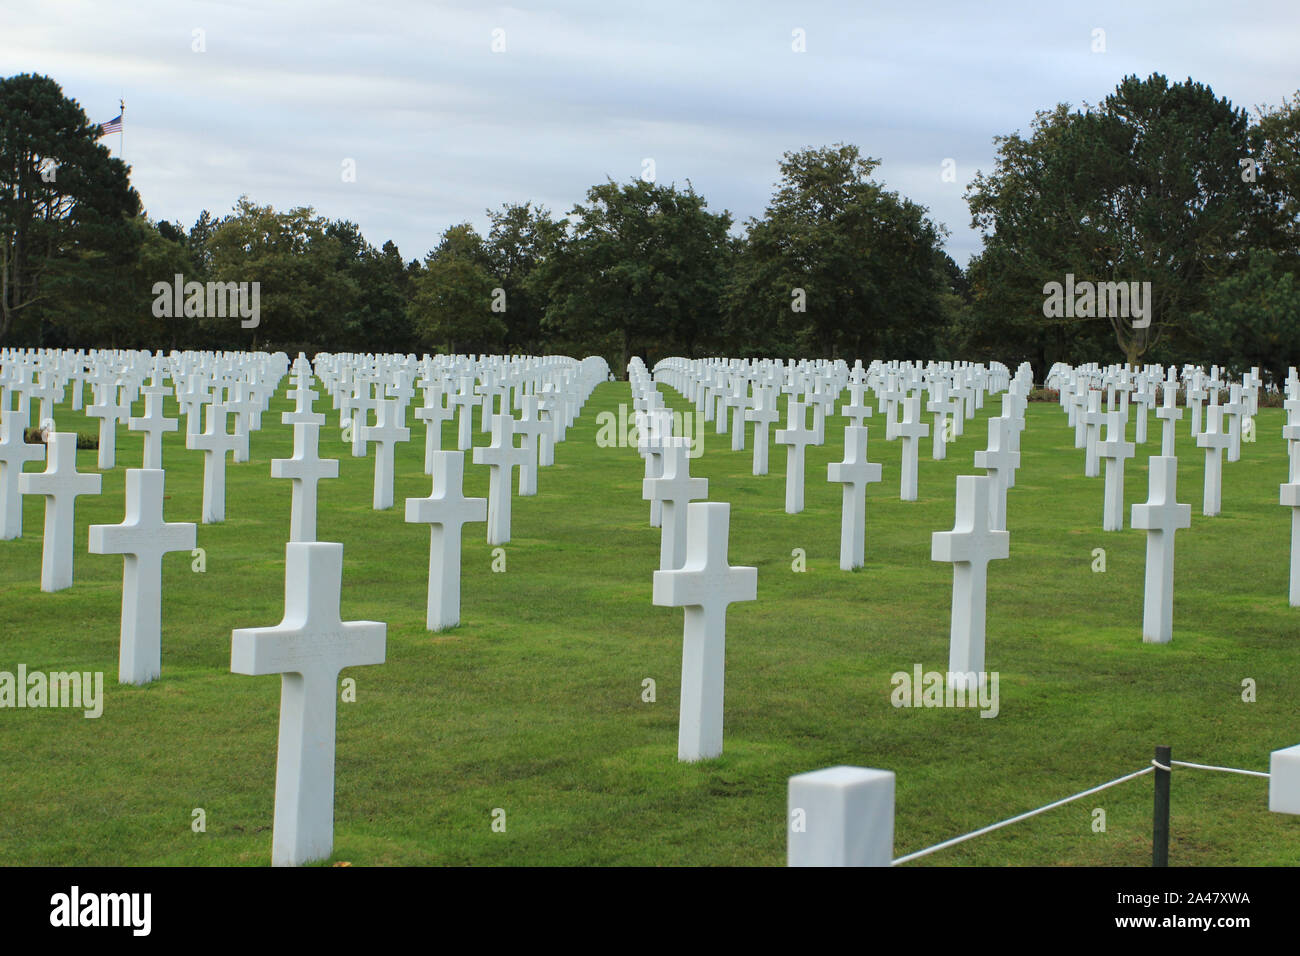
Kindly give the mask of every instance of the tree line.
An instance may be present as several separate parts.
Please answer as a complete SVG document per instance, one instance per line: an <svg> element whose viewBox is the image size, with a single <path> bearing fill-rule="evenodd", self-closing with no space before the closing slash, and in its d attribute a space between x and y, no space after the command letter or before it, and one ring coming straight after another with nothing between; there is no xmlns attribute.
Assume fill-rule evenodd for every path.
<svg viewBox="0 0 1300 956"><path fill-rule="evenodd" d="M881 162L844 143L786 152L765 213L738 225L692 188L639 178L595 184L565 216L528 201L488 210L486 235L467 222L447 227L425 258L406 260L392 241L373 247L354 222L327 219L308 206L279 211L243 196L220 218L205 210L191 227L149 218L129 180L129 169L97 142L98 129L49 77L19 75L0 82L0 345L297 351L536 353L601 354L621 371L631 356L735 356L1030 361L1040 377L1054 361L1217 362L1281 373L1300 360L1300 99L1249 114L1194 80L1173 84L1160 74L1127 78L1096 107L1043 109L1027 131L997 137L995 166L972 180L965 197L984 246L964 270L942 249L948 233L923 207L872 179ZM227 317L177 316L157 307L156 285L185 282L259 282L261 320L249 329ZM1045 289L1072 281L1150 289L1149 321L1107 310L1104 295L1052 310Z"/></svg>

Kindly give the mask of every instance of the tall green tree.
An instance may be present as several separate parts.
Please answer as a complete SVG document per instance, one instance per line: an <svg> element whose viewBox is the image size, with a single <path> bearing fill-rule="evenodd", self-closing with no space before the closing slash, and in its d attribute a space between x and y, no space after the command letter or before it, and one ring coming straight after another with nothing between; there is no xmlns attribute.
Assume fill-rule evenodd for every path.
<svg viewBox="0 0 1300 956"><path fill-rule="evenodd" d="M380 251L366 241L356 224L348 221L335 221L326 226L325 237L336 242L339 258L336 268L354 284L356 294L339 306L342 338L333 348L358 352L406 352L414 349L416 342L408 312L410 286L404 263L395 244L388 240Z"/></svg>
<svg viewBox="0 0 1300 956"><path fill-rule="evenodd" d="M1207 299L1205 311L1192 316L1206 353L1238 375L1253 366L1267 371L1278 386L1285 381L1289 366L1300 366L1300 274L1278 252L1259 250L1252 253L1243 269L1214 286Z"/></svg>
<svg viewBox="0 0 1300 956"><path fill-rule="evenodd" d="M1075 339L1097 335L1096 325L1107 328L1124 359L1134 365L1165 338L1173 349L1189 331L1188 316L1203 306L1213 284L1238 269L1250 233L1260 220L1260 193L1242 178L1241 162L1248 148L1248 115L1198 82L1171 83L1160 74L1146 78L1126 77L1098 107L1072 112L1066 104L1038 114L1028 140L1017 134L996 138L998 156L994 172L977 174L967 193L973 225L981 230L985 243L980 276L971 278L984 312L1014 312L1018 325L1042 323L1044 286L1072 274L1080 281L1151 282L1151 322L1145 328L1130 315L1056 320Z"/></svg>
<svg viewBox="0 0 1300 956"><path fill-rule="evenodd" d="M545 351L542 324L545 309L545 297L532 280L539 266L554 254L565 235L566 222L554 219L544 206L533 207L530 202L520 204L504 203L500 209L486 211L491 225L486 239L485 250L490 269L504 291L506 332L504 347L509 352L532 353Z"/></svg>
<svg viewBox="0 0 1300 956"><path fill-rule="evenodd" d="M508 329L501 311L495 309L497 282L490 271L490 263L482 236L467 222L448 228L413 280L413 293L409 308L413 328L424 344L436 350L482 353L500 351Z"/></svg>
<svg viewBox="0 0 1300 956"><path fill-rule="evenodd" d="M930 220L925 208L882 187L870 178L880 160L862 156L855 145L840 144L786 153L780 163L781 180L762 220L751 220L727 299L731 336L791 350L797 354L824 357L889 355L895 357L924 357L945 322L939 298L946 284L939 252L944 231Z"/></svg>
<svg viewBox="0 0 1300 956"><path fill-rule="evenodd" d="M533 285L548 297L542 329L554 337L553 344L566 350L603 353L620 372L634 353L645 355L648 364L676 351L692 356L716 325L728 262L730 213L710 213L704 200L689 183L685 189L638 180L621 185L611 180L589 188L586 200L571 211L572 232L536 273Z"/></svg>
<svg viewBox="0 0 1300 956"><path fill-rule="evenodd" d="M224 218L205 245L210 258L210 279L225 283L259 282L260 314L258 325L246 329L239 318L205 317L200 324L226 348L281 349L291 355L335 348L343 336L343 318L358 296L356 280L339 268L343 244L338 235L329 233L330 223L309 207L298 207L281 213L241 196L231 215Z"/></svg>
<svg viewBox="0 0 1300 956"><path fill-rule="evenodd" d="M22 74L0 79L0 344L21 320L24 339L34 345L65 343L47 340L47 333L60 314L53 304L74 310L87 294L96 295L96 279L108 276L132 262L141 236L131 221L140 211L139 197L129 184L128 167L97 142L99 126L89 121L78 102L65 96L51 77Z"/></svg>
<svg viewBox="0 0 1300 956"><path fill-rule="evenodd" d="M1255 178L1269 217L1267 227L1271 233L1255 237L1257 246L1270 248L1291 258L1300 255L1300 90L1290 99L1284 98L1281 106L1273 109L1261 108L1249 134L1251 158L1257 165L1243 174L1246 179Z"/></svg>

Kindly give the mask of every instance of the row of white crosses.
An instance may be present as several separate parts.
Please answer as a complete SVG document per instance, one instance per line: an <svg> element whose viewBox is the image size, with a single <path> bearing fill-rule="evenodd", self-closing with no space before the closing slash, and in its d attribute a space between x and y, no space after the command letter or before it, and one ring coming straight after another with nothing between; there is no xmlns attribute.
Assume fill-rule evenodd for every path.
<svg viewBox="0 0 1300 956"><path fill-rule="evenodd" d="M145 415L129 420L128 426L145 433L144 468L126 471L126 517L121 525L94 525L89 528L88 551L100 554L123 554L124 562L119 665L119 681L139 685L156 679L161 671L161 556L172 551L192 551L195 546L195 525L164 523L162 516L164 473L162 469L162 435L177 428L177 422L162 416L161 364L155 363L145 392ZM7 414L0 428L0 443L6 447L6 469L13 464L19 492L44 497L46 511L45 530L42 542L41 590L59 591L73 584L75 499L80 495L101 493L101 475L76 472L76 434L49 432L45 472L19 475L22 460L39 460L47 450L43 444L16 449L14 439L22 430L23 415ZM127 392L118 379L107 381L92 372L89 381L102 391L96 403L103 406L111 393L114 405ZM5 527L11 538L21 533L21 513L10 499L5 502ZM205 489L205 500L211 496L211 485ZM5 481L6 489L15 482Z"/></svg>
<svg viewBox="0 0 1300 956"><path fill-rule="evenodd" d="M126 517L120 525L92 525L89 529L88 551L95 554L123 554L124 564L120 631L119 682L142 685L157 678L161 670L161 562L164 554L177 551L191 552L195 545L195 525L163 522L164 472L160 469L129 469L126 474ZM48 437L48 456L44 472L19 475L20 491L45 498L45 525L42 543L41 590L51 592L67 589L73 582L75 501L78 496L101 494L102 476L76 471L76 433L55 432Z"/></svg>
<svg viewBox="0 0 1300 956"><path fill-rule="evenodd" d="M163 362L154 360L145 387L145 415L128 421L129 427L145 433L144 468L126 471L126 517L121 525L92 525L89 530L88 551L100 554L123 554L124 561L119 664L119 681L140 685L156 679L161 671L161 564L164 553L194 550L195 525L166 523L162 516L164 477L162 467L162 436L178 424L161 414ZM46 432L47 444L18 445L26 416L8 408L0 427L0 445L3 449L4 523L7 538L21 535L21 509L13 490L42 497L45 502L45 526L42 544L41 588L45 591L60 591L73 584L75 501L81 495L101 493L102 476L76 471L76 433ZM137 384L122 385L122 376L93 370L84 378L100 391L95 403L107 404L106 394L127 399L116 407L128 407ZM21 474L23 461L46 459L46 469L42 473ZM8 395L0 397L0 406L9 402Z"/></svg>
<svg viewBox="0 0 1300 956"><path fill-rule="evenodd" d="M658 467L648 465L641 496L659 508L656 515L661 529L660 568L653 573L652 604L685 608L677 759L688 762L714 758L723 752L726 610L731 603L757 600L757 568L729 565L730 504L697 500L708 497L708 480L689 476L689 438L672 435L673 417L664 411L655 386L638 357L627 368L637 416L638 451L645 456L661 458Z"/></svg>
<svg viewBox="0 0 1300 956"><path fill-rule="evenodd" d="M824 442L825 413L834 411L833 401L841 385L848 385L851 401L840 411L852 422L845 430L845 459L828 466L828 480L843 485L840 567L849 571L865 562L865 485L880 480L880 466L867 460L867 420L874 412L864 399L869 382L874 380L888 438L903 440L900 499L916 501L919 446L929 427L920 421L921 397L911 392L928 382L933 399L926 409L936 412L934 457L946 455L947 416L952 415L954 434L982 402L986 386L1009 389L1003 397L1004 417L989 419L989 448L976 454L976 466L983 467L994 482L989 504L994 527L1005 527L1005 501L1019 462L1019 433L1024 427L1024 409L1033 374L1024 364L1013 382L1000 365L990 372L970 367L921 369L903 365L862 367L813 369L817 383L810 391L797 366L783 371L760 363L747 373L745 362L727 361L722 368L670 358L656 367L656 377L694 397L706 416L712 399L725 397L717 384L729 381L728 389L739 392L734 383L746 373L755 378L754 397L745 417L755 424L754 475L766 474L767 427L777 419L775 394L787 392L788 427L776 431L776 443L787 445L786 511L793 514L803 511L806 447ZM636 407L656 408L657 392L649 391L641 398L640 371L635 363L629 369ZM654 472L654 455L646 455L647 478ZM807 406L813 407L814 426L807 427ZM902 420L895 420L895 408L902 408ZM652 510L652 525L658 524L658 515ZM956 397L947 398L951 387Z"/></svg>
<svg viewBox="0 0 1300 956"><path fill-rule="evenodd" d="M1165 373L1157 366L1137 375L1138 407L1151 404L1144 396L1147 382L1159 381L1165 400L1156 412L1163 425L1162 454L1149 458L1149 501L1132 506L1131 526L1148 533L1144 591L1143 641L1164 644L1172 640L1174 541L1176 531L1190 527L1190 505L1176 502L1178 460L1174 453L1174 428L1184 412L1174 404L1178 373L1172 368ZM1121 530L1123 526L1123 471L1125 461L1135 455L1135 443L1125 441L1127 413L1125 372L1118 377L1118 407L1114 407L1114 386L1106 375L1102 380L1111 392L1108 402L1113 407L1103 416L1097 416L1100 391L1089 388L1083 400L1080 383L1096 379L1063 369L1054 369L1054 376L1071 376L1067 384L1073 391L1072 406L1078 410L1077 424L1091 428L1098 419L1106 423L1106 441L1096 440L1096 452L1107 464L1102 530ZM1210 387L1211 404L1205 409L1205 428L1196 434L1197 445L1206 451L1202 512L1207 516L1218 515L1220 507L1222 454L1232 449L1232 434L1223 427L1223 414L1230 411L1239 421L1242 414L1253 415L1257 408L1254 394L1260 384L1256 369L1246 376L1248 395L1238 394L1241 386L1233 385L1228 405L1218 404L1219 370L1215 367L1204 383ZM1185 370L1190 401L1198 397L1202 375L1199 369ZM1292 603L1300 599L1300 569L1296 565L1296 550L1293 546ZM1284 483L1281 494L1283 504L1300 500ZM1293 516L1293 538L1300 530Z"/></svg>
<svg viewBox="0 0 1300 956"><path fill-rule="evenodd" d="M295 430L295 457L272 462L272 475L294 481L292 540L286 547L285 614L280 626L235 630L232 635L232 672L283 675L272 863L295 865L326 857L332 852L336 685L343 667L381 663L385 655L385 625L374 622L342 622L339 615L343 545L315 542L315 485L323 478L337 477L337 461L320 461L317 444L323 417L314 411L309 367L301 356L296 366L295 410L282 416ZM144 684L160 674L161 557L167 552L193 549L196 525L165 523L162 518L164 472L159 467L127 471L127 517L121 525L90 527L90 551L124 555L120 680ZM467 520L483 520L488 509L482 499L460 498L463 453L435 450L428 460L435 490L429 499L408 499L408 519L432 525L429 591L429 626L434 629L458 621L460 526ZM47 497L47 518L42 584L71 584L72 510L76 495L99 492L101 476L76 473L76 435L56 432L49 437L49 461L45 473L20 476L21 491ZM505 413L494 416L494 442L482 451L494 472L493 485L506 491L501 526L508 541L510 471L514 464L511 417ZM366 437L379 445L375 505L381 507L380 490L391 487L391 460L383 446L402 439L395 424L398 399L379 404L379 420ZM208 407L208 431L189 435L192 445L212 459L247 441L211 424L225 421L226 409L216 402ZM22 444L20 458L10 434L22 439L19 415L7 415L0 423L6 466L42 457L46 446ZM205 468L205 514L213 513L225 465ZM150 429L160 437L158 404L149 404L146 413ZM597 370L586 366L580 381L588 384Z"/></svg>
<svg viewBox="0 0 1300 956"><path fill-rule="evenodd" d="M204 498L201 517L205 523L224 520L224 456L232 452L235 462L248 460L248 434L260 427L260 416L287 359L281 354L242 356L230 361L205 353L175 353L169 359L144 353L78 353L70 360L75 383L72 406L77 407L83 381L91 385L94 393L86 414L100 419L98 465L102 471L116 467L116 427L122 424L144 435L143 465L147 469L163 468L163 435L179 430L178 420L165 417L163 404L168 376L173 380L172 388L188 421L185 431L187 447L205 452ZM6 417L25 428L27 412L21 405L26 396L20 386L6 390L17 393L19 407ZM143 392L145 408L142 416L131 417L131 406ZM233 436L229 434L227 422L232 413L236 418ZM197 422L206 412L207 429L200 433ZM8 400L0 394L0 407Z"/></svg>
<svg viewBox="0 0 1300 956"><path fill-rule="evenodd" d="M386 652L386 625L369 621L341 622L340 609L343 545L295 539L286 545L285 614L278 626L235 630L232 635L231 671L250 675L281 674L282 686L272 856L273 865L298 865L328 857L332 851L333 829L337 681L342 668L383 663ZM406 521L430 525L430 555L426 625L434 631L459 623L461 530L466 522L489 520L489 542L494 532L492 502L497 504L495 533L508 540L511 472L526 451L513 445L513 420L506 411L493 416L493 443L476 451L476 461L492 467L489 501L462 496L464 452L426 449L425 465L434 485L429 498L406 500ZM337 462L326 468L315 454L321 421L311 407L315 397L301 356L293 396L297 408L283 418L295 428L295 458L272 463L275 474L294 480L294 526L301 535L314 530L314 485L323 478L337 477ZM399 397L378 402L378 422L373 426L360 422L356 427L369 430L364 439L379 444L376 471L375 508L381 508L381 491L391 496L391 444L408 438L399 417L407 399ZM587 367L584 381L596 371Z"/></svg>
<svg viewBox="0 0 1300 956"><path fill-rule="evenodd" d="M1094 366L1077 369L1057 365L1049 375L1047 384L1061 388L1061 400L1076 431L1076 447L1085 448L1085 476L1096 477L1102 460L1107 465L1102 530L1121 530L1123 526L1123 485L1124 461L1136 454L1136 445L1147 441L1146 411L1153 406L1161 425L1161 457L1175 457L1176 424L1184 417L1184 408L1177 406L1178 370L1154 365L1132 375L1126 367L1101 370ZM1200 368L1184 368L1185 393L1191 412L1191 434L1206 453L1202 513L1210 517L1221 511L1222 464L1225 451L1229 462L1238 461L1247 424L1252 430L1261 382L1256 368L1244 375L1242 384L1228 384L1229 401L1221 405L1218 398L1224 383L1216 366L1207 377ZM1126 441L1130 388L1138 412L1135 442ZM1207 396L1211 401L1204 409L1204 426L1202 422L1202 403ZM1103 390L1106 396L1106 411L1100 409ZM1156 406L1156 387L1164 400Z"/></svg>
<svg viewBox="0 0 1300 956"><path fill-rule="evenodd" d="M851 401L839 411L855 426L862 426L873 411L865 402L866 389L873 387L886 421L886 440L903 440L900 498L916 500L916 462L920 439L931 433L929 426L921 422L921 390L928 389L931 397L923 409L934 413L932 455L937 461L945 458L948 439L962 434L962 424L981 407L986 391L1005 388L1009 379L1004 367L947 366L874 363L869 371L858 362L851 371L843 362L783 364L768 362L668 359L656 366L655 377L694 401L705 420L717 419L719 432L726 431L725 418L715 415L715 408L732 407L732 450L743 450L744 438L735 434L742 421L754 423L754 475L767 474L767 433L778 418L777 396L787 394L788 426L777 431L777 443L787 444L787 510L794 514L802 510L802 464L807 446L824 444L824 419L835 412L835 402L845 386L849 387ZM806 421L810 409L813 421L810 429Z"/></svg>
<svg viewBox="0 0 1300 956"><path fill-rule="evenodd" d="M1291 553L1289 583L1289 605L1300 608L1300 379L1295 368L1290 368L1285 385L1285 399L1283 405L1286 412L1286 421L1281 432L1288 448L1288 479L1279 488L1279 503L1291 510Z"/></svg>
<svg viewBox="0 0 1300 956"><path fill-rule="evenodd" d="M725 608L731 600L750 600L749 577L726 565L727 510L715 510L709 519L715 528L705 533L706 522L694 523L706 505L691 504L690 549L700 555L688 565L695 575L679 579L677 571L656 571L654 603L689 605L686 627L678 759L700 759L722 753L722 649L725 643ZM1009 414L990 420L990 446L976 462L990 472L986 477L962 477L958 483L958 522L953 531L936 534L933 558L954 562L954 592L950 659L955 681L983 671L987 561L1006 556L1005 490L1020 456L1011 450L1012 436L1019 433L1017 393L1013 390L1003 403ZM867 460L867 427L849 424L845 431L845 461L829 465L828 478L844 486L841 543L841 567L848 570L863 564L865 485L880 478L880 466ZM684 444L680 441L666 445L664 475L645 480L644 497L676 503L689 497L692 482L701 496L708 493L705 481L690 478ZM792 463L787 467L787 511L802 507L802 451L816 439L815 430L808 429L802 403L790 398L791 427L778 432L777 442L787 444ZM716 596L707 604L696 589L689 597L671 590L680 581L696 586L710 566L715 583L701 590ZM675 559L669 543L677 533L669 515L664 513L660 565ZM634 396L647 390L642 371L636 362L628 369ZM912 398L900 426L914 420L920 398ZM706 538L712 541L713 553L707 555ZM995 503L1000 489L1002 510Z"/></svg>

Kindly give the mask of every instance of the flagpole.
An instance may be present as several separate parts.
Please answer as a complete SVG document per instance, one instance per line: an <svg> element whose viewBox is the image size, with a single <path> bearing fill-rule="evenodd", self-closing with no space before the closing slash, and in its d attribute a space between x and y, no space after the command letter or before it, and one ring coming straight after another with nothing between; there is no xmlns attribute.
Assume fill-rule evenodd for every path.
<svg viewBox="0 0 1300 956"><path fill-rule="evenodd" d="M119 127L119 159L124 160L123 150L124 132L124 99L120 98L119 102L120 106L121 125Z"/></svg>

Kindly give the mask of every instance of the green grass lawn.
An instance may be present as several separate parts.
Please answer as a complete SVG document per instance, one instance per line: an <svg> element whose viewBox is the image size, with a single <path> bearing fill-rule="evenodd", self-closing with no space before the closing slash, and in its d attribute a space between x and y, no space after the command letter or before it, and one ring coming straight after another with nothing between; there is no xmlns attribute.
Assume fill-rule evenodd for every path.
<svg viewBox="0 0 1300 956"><path fill-rule="evenodd" d="M691 766L675 759L683 611L650 604L660 540L641 495L642 461L633 448L598 448L596 415L630 400L627 383L599 385L531 498L516 498L505 573L494 573L482 523L465 528L461 627L433 635L424 629L429 529L404 523L403 498L427 495L421 422L398 452L395 508L371 510L373 459L352 458L330 411L320 453L341 460L341 479L321 482L318 539L344 543L343 617L388 623L387 663L353 670L358 699L338 706L334 860L360 865L784 864L787 777L838 763L884 768L897 773L896 856L911 852L1146 766L1156 744L1172 744L1175 758L1267 771L1269 751L1300 742L1300 611L1287 604L1290 516L1276 502L1287 468L1281 409L1260 410L1257 441L1225 468L1222 516L1200 516L1203 457L1179 422L1179 500L1193 504L1192 529L1177 534L1173 644L1142 644L1143 532L1101 532L1103 478L1087 479L1064 412L1054 404L1030 404L1017 483L1009 497L1010 559L989 565L987 669L1000 672L1000 716L982 720L977 710L895 709L889 702L894 671L946 670L952 566L930 561L930 533L953 527L954 476L973 473L993 399L937 463L923 440L917 502L898 501L900 443L883 441L883 419L871 425L870 460L884 462L884 482L868 487L866 568L838 570L841 487L826 482L826 464L841 458L843 418L827 420L827 446L808 450L805 512L784 514L784 448L773 445L770 476L751 476L751 449L736 454L712 426L692 473L709 479L710 500L731 502L731 563L758 567L758 601L729 608L724 756ZM162 679L142 689L116 684L122 557L87 554L87 525L122 521L125 467L141 462L142 437L119 428L117 469L105 473L101 497L78 499L74 586L53 595L39 591L43 501L26 498L24 538L0 543L0 669L104 671L106 698L101 719L61 709L0 711L0 864L269 864L280 679L230 673L230 630L280 622L291 483L269 478L270 460L293 452L282 389L251 441L252 461L227 467L227 521L197 528L207 570L196 574L186 553L164 559ZM913 865L1146 865L1150 862L1151 775L924 859ZM1173 777L1172 865L1293 865L1300 856L1300 819L1268 813L1265 780L1181 769ZM176 432L165 438L169 521L199 520L203 461ZM1159 451L1160 423L1151 416L1148 442L1127 465L1126 506L1147 499L1146 455ZM98 422L60 406L59 429L95 431ZM488 468L466 464L466 494L486 495ZM657 682L657 702L642 702L643 679ZM1258 683L1258 701L1242 702L1244 679ZM807 572L792 571L794 548L807 552ZM1094 548L1106 549L1106 572L1092 571ZM206 833L191 831L194 809L206 811ZM1096 807L1106 809L1106 833L1092 832ZM506 832L493 832L493 809L506 810ZM96 451L80 451L79 468L93 471ZM454 446L455 422L444 424L444 447Z"/></svg>

